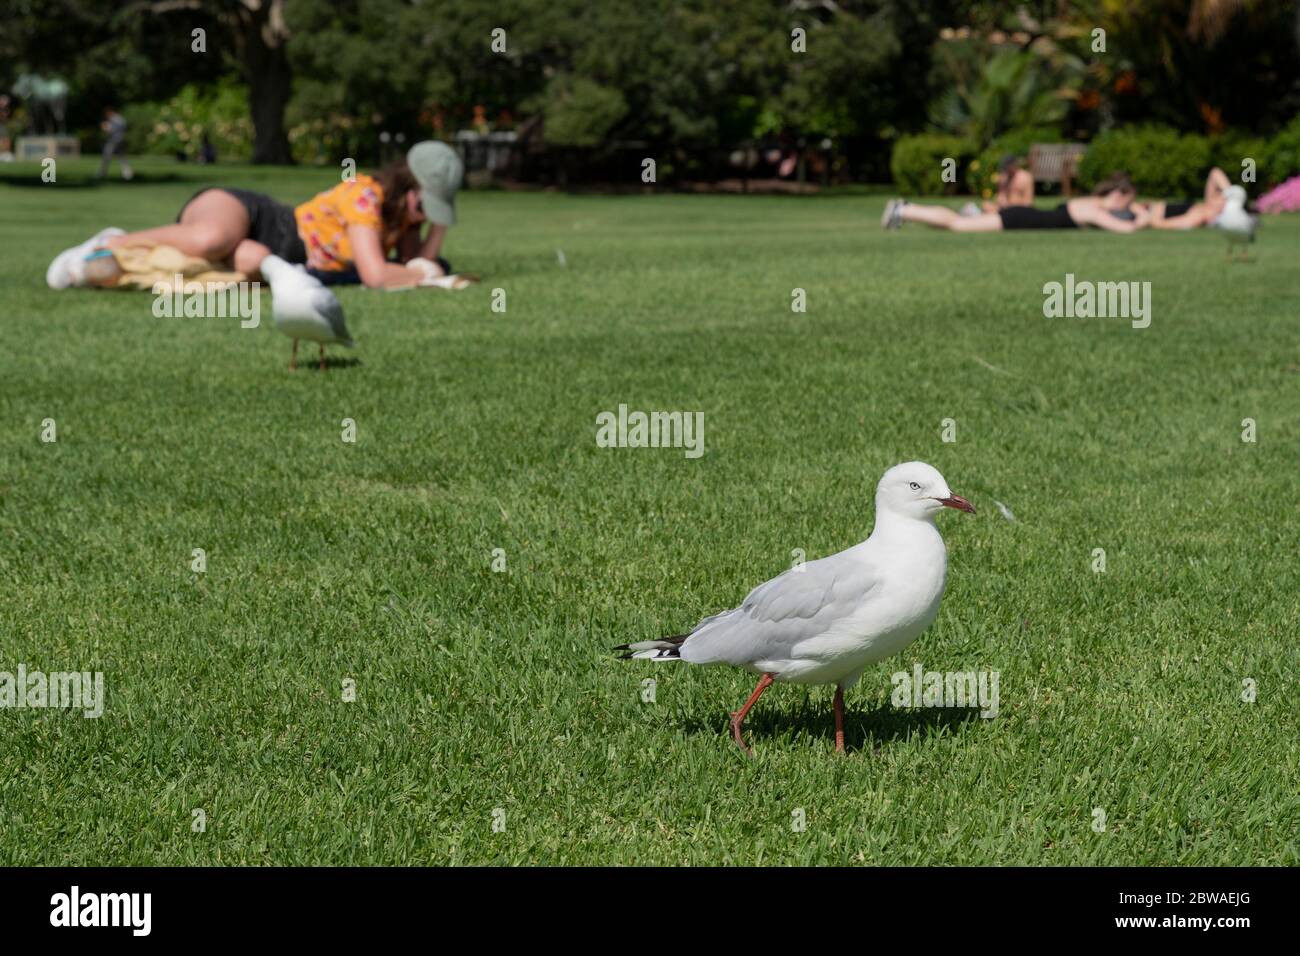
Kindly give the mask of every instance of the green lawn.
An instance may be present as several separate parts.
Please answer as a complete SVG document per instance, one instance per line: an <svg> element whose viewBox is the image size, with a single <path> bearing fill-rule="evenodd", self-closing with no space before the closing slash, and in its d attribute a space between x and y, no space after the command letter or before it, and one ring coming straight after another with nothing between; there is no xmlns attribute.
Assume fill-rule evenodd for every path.
<svg viewBox="0 0 1300 956"><path fill-rule="evenodd" d="M883 234L880 197L592 196L467 192L446 255L485 283L464 293L341 291L360 363L287 371L289 343L269 325L246 331L231 319L155 319L149 294L46 290L48 259L107 224L136 229L168 220L211 171L145 163L136 182L87 183L90 161L61 167L59 184L35 185L35 167L0 167L0 670L102 670L108 699L99 720L61 711L0 710L0 864L573 864L1299 864L1300 396L1300 219L1269 218L1250 264L1227 265L1219 234L950 234L914 227ZM847 696L849 756L834 756L829 689L776 685L750 715L751 761L731 743L725 722L754 684L747 672L614 660L610 645L682 631L788 566L795 548L819 558L869 534L875 481L887 466L915 457L933 463L980 514L940 517L949 552L948 590L936 624L900 656L873 667ZM890 675L920 662L927 670L999 671L1000 716L892 707ZM595 416L618 407L705 412L705 451L597 448ZM1065 277L1151 282L1152 321L1044 318L1042 286ZM330 171L220 168L221 181L299 200L332 184ZM807 313L791 312L792 289L807 290ZM491 311L492 289L506 289L507 313ZM207 573L191 572L192 549L206 550ZM1258 442L1242 442L1243 418L1256 420ZM341 441L342 419L356 421L356 444ZM56 420L57 443L41 442L43 420ZM1093 573L1093 549L1106 549L1106 573ZM658 680L654 703L641 700L645 677ZM508 572L492 572L493 549L504 549ZM956 442L941 441L943 419L956 420Z"/></svg>

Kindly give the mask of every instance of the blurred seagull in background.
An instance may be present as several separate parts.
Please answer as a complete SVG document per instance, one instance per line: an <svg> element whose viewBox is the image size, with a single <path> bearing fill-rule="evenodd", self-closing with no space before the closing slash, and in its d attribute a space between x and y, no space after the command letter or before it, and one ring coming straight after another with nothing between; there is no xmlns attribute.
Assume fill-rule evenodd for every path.
<svg viewBox="0 0 1300 956"><path fill-rule="evenodd" d="M273 325L294 340L289 369L296 369L296 355L299 338L320 343L320 369L325 370L324 348L326 344L341 344L351 348L354 344L346 328L342 306L334 295L319 281L300 266L291 264L272 254L263 259L259 269L271 286Z"/></svg>
<svg viewBox="0 0 1300 956"><path fill-rule="evenodd" d="M705 619L689 634L622 645L623 659L680 660L698 664L731 664L762 675L754 691L740 710L731 714L731 732L738 747L752 754L741 733L744 719L763 691L775 681L805 684L835 684L834 707L836 752L844 752L843 691L855 684L867 666L901 651L925 630L937 615L946 578L946 549L934 519L946 507L975 514L972 503L952 492L940 472L924 462L907 462L887 470L876 487L876 524L868 540L835 555L794 567L751 591L740 606Z"/></svg>
<svg viewBox="0 0 1300 956"><path fill-rule="evenodd" d="M1248 244L1254 242L1256 229L1258 225L1258 217L1246 211L1247 194L1244 188L1238 185L1231 185L1224 191L1225 201L1224 209L1211 225L1226 232L1228 241L1228 261L1233 261L1233 254L1236 249L1241 248L1243 262L1248 258Z"/></svg>

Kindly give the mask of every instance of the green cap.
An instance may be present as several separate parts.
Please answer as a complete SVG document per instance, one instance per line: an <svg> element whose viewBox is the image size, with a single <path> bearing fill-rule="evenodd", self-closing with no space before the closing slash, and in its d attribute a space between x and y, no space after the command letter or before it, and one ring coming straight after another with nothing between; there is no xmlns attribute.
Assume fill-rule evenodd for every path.
<svg viewBox="0 0 1300 956"><path fill-rule="evenodd" d="M456 224L455 195L463 181L463 162L453 148L439 141L423 141L411 147L407 154L407 165L420 186L422 207L425 215L432 222L448 226Z"/></svg>

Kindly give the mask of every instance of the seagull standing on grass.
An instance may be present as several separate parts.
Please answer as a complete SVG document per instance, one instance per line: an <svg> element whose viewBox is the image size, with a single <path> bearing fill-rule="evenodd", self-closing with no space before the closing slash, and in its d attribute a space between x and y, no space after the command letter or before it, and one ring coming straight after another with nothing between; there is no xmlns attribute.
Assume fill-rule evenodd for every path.
<svg viewBox="0 0 1300 956"><path fill-rule="evenodd" d="M740 606L705 619L689 634L622 645L622 659L681 660L698 664L731 664L763 675L742 709L730 715L733 738L743 751L753 754L741 735L744 718L765 689L777 680L803 684L835 684L834 707L836 752L844 752L843 691L855 683L867 666L901 651L925 630L937 614L945 584L946 550L934 519L945 506L975 514L972 503L952 493L942 475L928 463L907 462L887 470L876 488L876 524L868 540L837 554L793 568L752 590Z"/></svg>
<svg viewBox="0 0 1300 956"><path fill-rule="evenodd" d="M1234 249L1241 246L1243 258L1247 255L1246 244L1254 242L1258 218L1246 211L1247 194L1244 188L1238 185L1231 185L1224 191L1225 207L1218 217L1211 223L1213 227L1221 229L1228 235L1228 260L1232 261Z"/></svg>
<svg viewBox="0 0 1300 956"><path fill-rule="evenodd" d="M351 348L354 344L347 330L341 305L335 296L318 280L301 267L291 264L277 256L271 255L262 260L260 270L271 286L273 322L275 328L294 339L289 369L295 369L298 339L320 342L320 370L325 370L324 345L338 343Z"/></svg>

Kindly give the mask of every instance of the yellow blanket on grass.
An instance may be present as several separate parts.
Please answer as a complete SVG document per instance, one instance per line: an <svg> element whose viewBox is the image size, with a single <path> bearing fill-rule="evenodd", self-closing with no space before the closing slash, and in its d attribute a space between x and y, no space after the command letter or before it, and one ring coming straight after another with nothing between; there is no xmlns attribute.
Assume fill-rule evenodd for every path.
<svg viewBox="0 0 1300 956"><path fill-rule="evenodd" d="M109 251L119 271L116 276L110 267L97 284L113 288L173 292L179 275L183 291L197 286L217 291L247 280L248 276L241 272L228 270L224 264L185 254L173 247L145 242L115 248Z"/></svg>
<svg viewBox="0 0 1300 956"><path fill-rule="evenodd" d="M248 280L248 274L227 269L224 264L185 254L173 247L142 241L108 250L112 257L97 257L88 261L86 268L87 279L93 285L108 288L131 289L170 294L174 293L178 275L182 292L198 289L216 292ZM428 287L458 290L481 282L478 275L462 273L427 278L417 284L388 291L404 291L409 288Z"/></svg>

